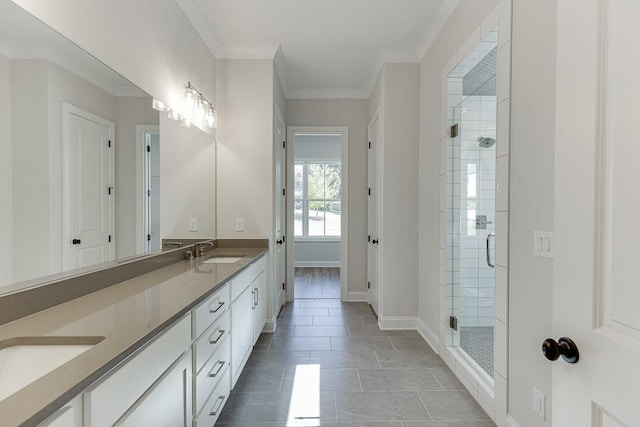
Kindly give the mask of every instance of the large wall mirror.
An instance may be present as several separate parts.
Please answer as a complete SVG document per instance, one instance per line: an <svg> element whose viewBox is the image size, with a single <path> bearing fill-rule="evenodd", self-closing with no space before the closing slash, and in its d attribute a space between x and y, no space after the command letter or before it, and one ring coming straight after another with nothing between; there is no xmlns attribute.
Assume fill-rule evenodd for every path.
<svg viewBox="0 0 640 427"><path fill-rule="evenodd" d="M74 274L162 250L162 239L215 238L214 138L195 128L184 128L152 108L152 97L9 0L0 0L0 241L0 294L45 282L64 274ZM183 180L195 174L208 189L199 192ZM180 174L180 168L190 168L186 174Z"/></svg>

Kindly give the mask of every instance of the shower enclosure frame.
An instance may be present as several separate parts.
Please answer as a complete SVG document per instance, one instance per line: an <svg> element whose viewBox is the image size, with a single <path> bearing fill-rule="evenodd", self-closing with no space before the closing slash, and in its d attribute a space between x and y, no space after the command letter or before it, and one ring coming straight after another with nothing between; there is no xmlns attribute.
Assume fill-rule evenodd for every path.
<svg viewBox="0 0 640 427"><path fill-rule="evenodd" d="M498 425L505 425L509 416L509 410L507 386L509 380L507 367L508 361L508 221L509 214L508 197L510 126L511 16L512 0L502 0L472 33L441 70L441 140L440 201L440 328L436 347L443 359L470 392L480 405L494 420ZM454 345L454 338L450 326L454 288L447 280L447 256L446 252L448 236L447 209L447 170L450 159L447 152L451 129L453 124L448 97L448 76L458 63L468 55L480 41L496 28L498 29L497 58L497 82L496 189L495 206L496 210L495 227L495 313L494 382L488 381L487 376L472 367L468 360Z"/></svg>

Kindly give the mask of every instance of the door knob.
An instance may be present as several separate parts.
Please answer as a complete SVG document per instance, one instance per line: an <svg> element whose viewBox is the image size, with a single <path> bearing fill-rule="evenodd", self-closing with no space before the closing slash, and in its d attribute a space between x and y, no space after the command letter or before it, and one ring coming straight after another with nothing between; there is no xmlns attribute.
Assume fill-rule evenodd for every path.
<svg viewBox="0 0 640 427"><path fill-rule="evenodd" d="M378 239L373 239L372 242L372 244L378 244Z"/></svg>
<svg viewBox="0 0 640 427"><path fill-rule="evenodd" d="M283 240L278 240L275 242L279 245L281 245L283 242Z"/></svg>
<svg viewBox="0 0 640 427"><path fill-rule="evenodd" d="M79 239L73 239L72 242L73 245L77 245L81 244L81 240Z"/></svg>
<svg viewBox="0 0 640 427"><path fill-rule="evenodd" d="M548 360L553 361L557 360L561 355L567 363L577 363L579 359L579 352L575 343L570 338L562 337L556 342L552 337L545 340L542 345L542 351L544 355Z"/></svg>

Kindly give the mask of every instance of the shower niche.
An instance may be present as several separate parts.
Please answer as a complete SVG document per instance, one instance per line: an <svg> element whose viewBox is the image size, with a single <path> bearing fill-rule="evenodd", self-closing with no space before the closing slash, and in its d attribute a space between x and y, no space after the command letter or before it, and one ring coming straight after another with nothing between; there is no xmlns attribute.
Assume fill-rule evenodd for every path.
<svg viewBox="0 0 640 427"><path fill-rule="evenodd" d="M447 306L450 316L448 344L456 349L480 375L492 383L494 374L495 271L496 177L496 145L497 97L496 88L498 31L494 29L447 75L447 116L451 131L446 146L446 232L445 285L447 289Z"/></svg>

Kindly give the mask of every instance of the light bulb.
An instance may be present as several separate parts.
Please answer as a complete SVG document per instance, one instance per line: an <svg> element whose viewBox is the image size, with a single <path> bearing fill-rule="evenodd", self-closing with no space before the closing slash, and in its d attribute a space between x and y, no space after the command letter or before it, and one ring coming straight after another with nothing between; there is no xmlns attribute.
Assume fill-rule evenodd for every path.
<svg viewBox="0 0 640 427"><path fill-rule="evenodd" d="M167 115L169 119L174 120L181 120L184 118L178 112L174 110L170 110Z"/></svg>
<svg viewBox="0 0 640 427"><path fill-rule="evenodd" d="M205 116L205 120L207 127L212 128L214 128L215 122L214 109L211 107L209 107Z"/></svg>
<svg viewBox="0 0 640 427"><path fill-rule="evenodd" d="M153 97L152 104L152 108L155 110L165 112L165 111L169 111L169 108L163 103L161 101L154 98Z"/></svg>

